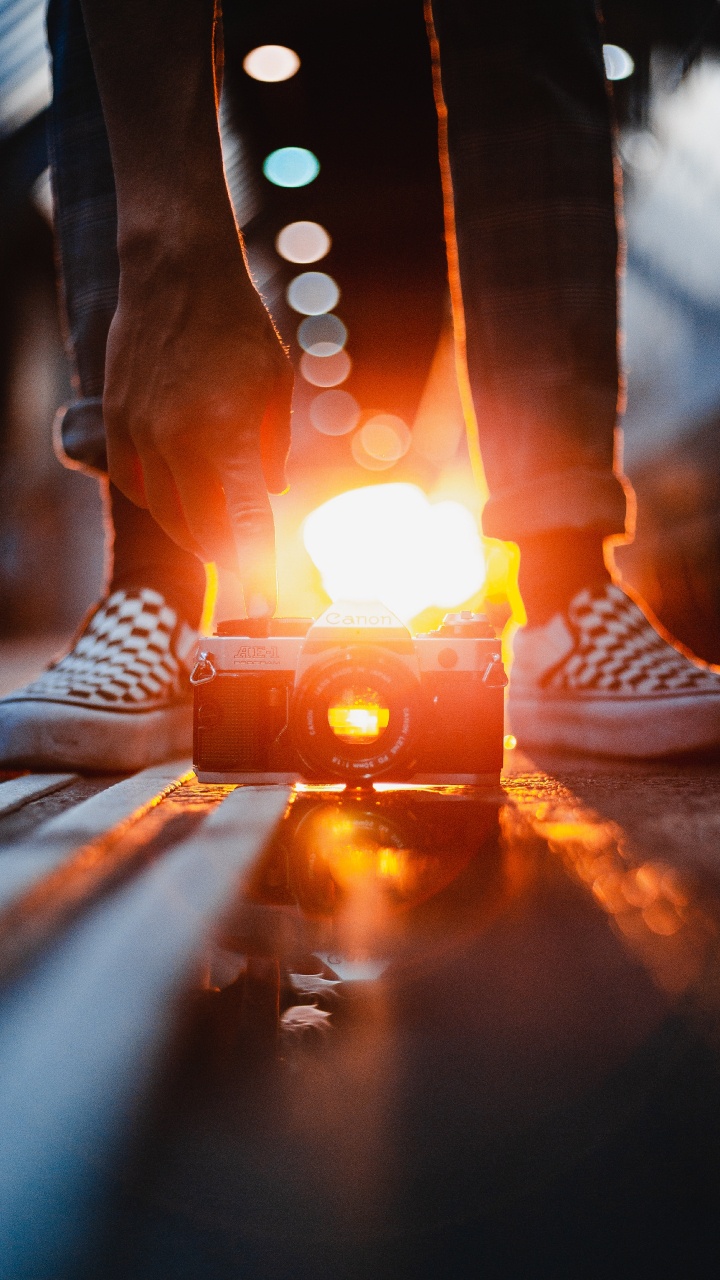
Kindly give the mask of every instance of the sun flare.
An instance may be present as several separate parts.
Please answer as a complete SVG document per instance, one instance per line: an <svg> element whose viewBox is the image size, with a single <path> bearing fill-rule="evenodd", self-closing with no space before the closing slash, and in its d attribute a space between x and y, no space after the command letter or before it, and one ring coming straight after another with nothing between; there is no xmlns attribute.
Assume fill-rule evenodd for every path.
<svg viewBox="0 0 720 1280"><path fill-rule="evenodd" d="M433 606L446 609L460 606L476 594L485 581L485 561L481 539L472 513L461 503L450 499L432 503L419 487L405 482L363 487L337 495L313 511L305 520L303 532L305 547L322 578L323 587L331 599L379 599L406 622Z"/></svg>

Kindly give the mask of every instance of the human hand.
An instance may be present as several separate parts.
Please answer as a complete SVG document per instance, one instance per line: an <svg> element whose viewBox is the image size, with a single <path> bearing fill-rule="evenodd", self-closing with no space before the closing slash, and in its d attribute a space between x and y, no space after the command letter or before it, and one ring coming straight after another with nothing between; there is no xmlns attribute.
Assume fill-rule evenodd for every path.
<svg viewBox="0 0 720 1280"><path fill-rule="evenodd" d="M181 547L239 574L249 616L273 612L276 604L274 528L268 493L286 489L285 463L290 441L291 367L267 312L248 277L236 234L224 238L204 236L198 243L186 242L178 249L152 239L122 259L119 303L108 338L104 402L110 479L135 504L147 507L158 524Z"/></svg>

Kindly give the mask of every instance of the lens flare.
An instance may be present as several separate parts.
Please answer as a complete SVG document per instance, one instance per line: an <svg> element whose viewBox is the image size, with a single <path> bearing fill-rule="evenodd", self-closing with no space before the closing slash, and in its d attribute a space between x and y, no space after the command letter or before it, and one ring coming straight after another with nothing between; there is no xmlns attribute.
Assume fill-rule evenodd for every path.
<svg viewBox="0 0 720 1280"><path fill-rule="evenodd" d="M338 436L347 434L353 430L359 421L361 411L358 403L349 392L342 390L328 390L315 397L309 406L309 415L311 423L318 432L330 436Z"/></svg>
<svg viewBox="0 0 720 1280"><path fill-rule="evenodd" d="M320 165L316 156L308 149L297 147L285 147L269 153L262 165L264 176L273 184L285 188L296 188L306 186L316 178L320 170Z"/></svg>
<svg viewBox="0 0 720 1280"><path fill-rule="evenodd" d="M360 690L348 689L343 692L336 704L328 708L328 724L338 739L343 742L358 745L368 745L376 742L389 723L389 708L383 704L378 694L372 689Z"/></svg>
<svg viewBox="0 0 720 1280"><path fill-rule="evenodd" d="M300 66L300 59L295 51L287 47L279 45L264 45L255 48L247 54L243 61L243 67L246 73L252 78L262 82L273 83L284 81L295 75Z"/></svg>
<svg viewBox="0 0 720 1280"><path fill-rule="evenodd" d="M305 546L322 579L324 589L331 599L378 599L406 622L432 606L448 609L467 603L481 588L485 575L483 550L475 520L464 504L450 500L432 503L416 485L399 483L368 486L338 495L316 509L305 521L303 532Z"/></svg>
<svg viewBox="0 0 720 1280"><path fill-rule="evenodd" d="M628 78L634 71L634 61L628 52L621 47L613 44L603 44L603 55L607 80L616 81Z"/></svg>
<svg viewBox="0 0 720 1280"><path fill-rule="evenodd" d="M407 451L411 442L411 433L405 422L398 416L390 414L380 414L373 417L366 422L359 433L359 439L363 449L369 457L386 465L396 463Z"/></svg>
<svg viewBox="0 0 720 1280"><path fill-rule="evenodd" d="M317 316L331 311L338 302L340 295L339 287L332 277L322 272L303 272L291 281L287 290L287 299L291 307L299 313L310 316Z"/></svg>
<svg viewBox="0 0 720 1280"><path fill-rule="evenodd" d="M328 357L312 355L304 352L300 362L301 372L306 381L317 387L334 387L345 381L351 370L351 361L346 352L341 351Z"/></svg>
<svg viewBox="0 0 720 1280"><path fill-rule="evenodd" d="M650 173L657 168L662 159L663 149L655 136L647 129L623 130L619 146L621 160L626 167L641 173Z"/></svg>
<svg viewBox="0 0 720 1280"><path fill-rule="evenodd" d="M310 355L320 357L328 357L336 354L342 350L347 340L347 328L337 316L330 314L323 314L316 316L309 316L301 322L297 332L298 344Z"/></svg>
<svg viewBox="0 0 720 1280"><path fill-rule="evenodd" d="M382 459L374 457L367 452L363 444L361 431L353 436L351 443L351 450L354 460L361 466L367 470L374 471L384 471L395 465L395 460L391 459Z"/></svg>
<svg viewBox="0 0 720 1280"><path fill-rule="evenodd" d="M279 233L275 241L278 254L288 261L300 264L315 262L327 254L331 246L331 238L327 231L320 224L310 221L298 221L287 225Z"/></svg>

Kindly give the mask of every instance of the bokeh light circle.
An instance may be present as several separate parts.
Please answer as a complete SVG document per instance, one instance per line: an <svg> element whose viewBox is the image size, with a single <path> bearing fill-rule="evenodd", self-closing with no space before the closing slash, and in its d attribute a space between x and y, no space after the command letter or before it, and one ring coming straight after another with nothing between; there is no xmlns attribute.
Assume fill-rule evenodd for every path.
<svg viewBox="0 0 720 1280"><path fill-rule="evenodd" d="M295 263L309 263L317 261L327 254L331 246L331 237L322 225L311 221L297 221L287 225L281 230L276 238L276 248L279 255L288 261Z"/></svg>
<svg viewBox="0 0 720 1280"><path fill-rule="evenodd" d="M361 411L358 403L350 393L344 390L327 390L316 396L312 401L309 408L310 421L317 431L328 436L339 436L347 434L355 428L359 420Z"/></svg>
<svg viewBox="0 0 720 1280"><path fill-rule="evenodd" d="M287 290L287 299L290 306L299 313L311 316L321 315L332 310L338 302L340 295L339 287L330 275L320 272L304 272L294 278L290 283Z"/></svg>
<svg viewBox="0 0 720 1280"><path fill-rule="evenodd" d="M316 178L320 170L320 165L316 156L308 149L297 147L285 147L269 153L262 165L264 176L273 184L285 188L296 188L306 186Z"/></svg>
<svg viewBox="0 0 720 1280"><path fill-rule="evenodd" d="M298 328L297 334L299 345L310 355L326 358L336 354L343 349L347 340L347 328L339 318L331 314L323 314L316 316L309 316L304 319Z"/></svg>
<svg viewBox="0 0 720 1280"><path fill-rule="evenodd" d="M275 83L289 79L297 72L300 66L300 59L295 51L285 46L277 45L263 45L255 48L248 53L243 61L243 68L250 77L259 81L269 83Z"/></svg>
<svg viewBox="0 0 720 1280"><path fill-rule="evenodd" d="M362 439L362 432L358 431L352 438L351 443L351 450L354 460L361 466L370 471L383 471L395 465L396 458L391 460L377 458L370 455L364 447Z"/></svg>
<svg viewBox="0 0 720 1280"><path fill-rule="evenodd" d="M663 153L662 148L656 137L649 130L639 129L625 131L621 136L619 147L621 159L625 166L640 173L649 173L655 170L661 162Z"/></svg>
<svg viewBox="0 0 720 1280"><path fill-rule="evenodd" d="M359 436L364 451L370 457L386 465L391 465L399 460L407 451L411 442L411 433L405 422L399 416L388 414L379 414L372 417L362 426Z"/></svg>
<svg viewBox="0 0 720 1280"><path fill-rule="evenodd" d="M616 81L628 78L634 71L634 61L628 52L621 47L613 44L603 44L603 55L607 80Z"/></svg>
<svg viewBox="0 0 720 1280"><path fill-rule="evenodd" d="M306 381L318 387L334 387L346 380L351 370L351 361L346 352L341 350L335 354L327 357L310 355L306 351L302 357L300 363L301 372Z"/></svg>

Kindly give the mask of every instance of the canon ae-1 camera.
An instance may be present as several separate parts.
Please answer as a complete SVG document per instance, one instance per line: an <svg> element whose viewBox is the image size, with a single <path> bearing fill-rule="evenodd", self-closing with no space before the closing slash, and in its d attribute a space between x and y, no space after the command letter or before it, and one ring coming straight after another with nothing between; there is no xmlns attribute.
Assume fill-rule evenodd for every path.
<svg viewBox="0 0 720 1280"><path fill-rule="evenodd" d="M191 679L195 689L194 724L194 766L200 781L224 783L343 782L354 788L375 782L480 783L497 778L502 764L504 671L499 640L485 617L467 612L448 614L438 630L412 637L407 627L384 605L335 602L317 619L239 620L220 624L215 636L202 638Z"/></svg>

